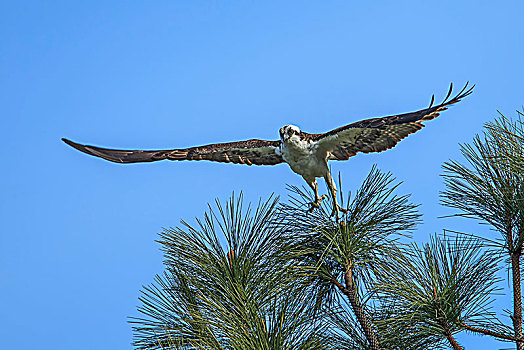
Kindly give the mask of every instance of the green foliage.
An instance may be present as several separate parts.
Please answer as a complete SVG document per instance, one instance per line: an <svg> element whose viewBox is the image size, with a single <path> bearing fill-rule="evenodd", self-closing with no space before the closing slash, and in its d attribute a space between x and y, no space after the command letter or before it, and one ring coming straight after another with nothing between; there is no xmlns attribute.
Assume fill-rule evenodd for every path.
<svg viewBox="0 0 524 350"><path fill-rule="evenodd" d="M351 266L355 280L364 296L375 274L381 273L390 260L398 253L397 242L400 235L407 235L416 225L419 219L416 206L408 201L408 196L398 196L393 193L399 185L390 174L386 174L373 167L354 197L348 198L347 213L342 216L342 225L330 219L331 207L329 203L325 203L311 215L303 210L311 200L311 195L296 187L291 188L294 194L289 205L282 205L282 223L292 235L286 250L297 265L309 276L313 275L317 277L314 281L319 299L334 300L335 287L331 281L336 280L344 284L344 273Z"/></svg>
<svg viewBox="0 0 524 350"><path fill-rule="evenodd" d="M463 330L463 324L493 328L494 323L499 326L497 331L501 331L500 323L489 308L492 301L493 292L497 290L497 283L500 279L496 277L501 256L482 249L482 241L465 236L450 237L433 235L430 242L420 247L415 243L406 249L403 261L388 268L392 271L386 277L377 281L377 287L382 295L394 306L394 313L391 318L380 321L385 326L391 327L394 333L408 330L418 338L437 344L445 341L446 334L454 334ZM507 332L506 327L502 331Z"/></svg>
<svg viewBox="0 0 524 350"><path fill-rule="evenodd" d="M524 124L519 111L517 119L513 121L501 114L499 118L492 122L486 124L485 130L482 136L477 135L471 145L462 145L461 150L468 164L462 164L456 161L447 162L444 166L444 174L446 189L442 194L442 201L444 205L460 210L457 216L476 219L490 225L501 234L500 239L490 242L489 246L498 248L498 253L506 253L506 265L512 276L513 298L513 311L510 316L513 324L513 337L522 338L522 316L521 271L520 263L524 241ZM518 341L517 349L524 349L524 342ZM505 336L502 329L496 337ZM485 332L481 330L483 334L492 335L493 332Z"/></svg>
<svg viewBox="0 0 524 350"><path fill-rule="evenodd" d="M166 258L166 272L162 277L158 276L154 285L146 288L140 300L144 304L139 310L147 317L135 320L135 347L142 349L305 349L323 349L329 344L326 326L316 321L323 316L317 312L314 317L304 300L303 291L299 288L300 280L291 274L289 262L281 258L282 253L279 244L284 232L275 226L277 199L261 203L252 216L249 208L243 212L241 195L236 201L233 197L224 208L218 201L216 210L210 209L202 221L198 220L198 229L185 224L185 228L164 230L160 239Z"/></svg>
<svg viewBox="0 0 524 350"><path fill-rule="evenodd" d="M289 204L282 205L282 216L281 225L285 225L292 234L292 238L288 240L286 250L299 272L309 278L311 299L316 301L312 307L319 309L327 308L332 310L330 324L338 343L336 349L371 349L369 341L364 334L363 325L354 318L355 308L361 306L383 349L411 349L415 349L428 343L418 339L413 339L407 332L392 334L388 326L382 327L380 321L391 318L391 313L394 309L377 294L375 282L378 276L386 274L393 262L402 258L399 237L408 237L419 221L419 215L414 204L410 203L407 195L401 196L395 194L399 185L389 173L382 173L374 166L354 196L349 195L346 214L342 216L340 224L329 218L331 207L327 202L317 211L308 215L304 210L312 195L297 187L291 187L294 194ZM355 284L357 303L354 307L350 304L340 287L351 288L346 283ZM399 338L400 333L405 337Z"/></svg>
<svg viewBox="0 0 524 350"><path fill-rule="evenodd" d="M446 189L442 194L442 201L445 205L459 210L459 216L479 219L491 225L504 236L499 246L512 251L520 251L524 242L524 178L523 174L524 156L524 125L520 117L514 122L501 114L500 118L486 124L486 129L482 136L477 135L472 144L461 145L461 151L468 164L462 164L456 161L449 161L443 165Z"/></svg>
<svg viewBox="0 0 524 350"><path fill-rule="evenodd" d="M459 210L458 216L471 217L490 224L503 235L494 245L471 234L433 235L427 244L406 243L420 219L416 205L409 202L409 195L396 195L399 184L389 173L382 173L375 166L354 195L349 194L346 206L347 211L339 221L330 218L332 203L325 202L310 214L307 209L314 196L308 189L291 187L292 195L288 203L279 205L277 199L260 202L254 212L242 206L242 196L230 199L224 206L217 202L194 227L184 222L182 228L163 230L159 241L164 251L166 270L152 285L144 288L139 311L145 316L134 320L135 347L141 349L185 349L250 350L311 349L362 350L377 349L400 350L460 348L453 335L465 329L511 342L522 335L518 327L512 330L500 322L490 307L499 282L497 276L503 252L510 252L513 266L515 299L514 325L521 324L520 285L519 261L524 240L524 125L521 118L513 122L503 116L486 126L483 136L477 136L471 145L461 145L467 165L451 160L444 165L445 190L442 194L442 204Z"/></svg>

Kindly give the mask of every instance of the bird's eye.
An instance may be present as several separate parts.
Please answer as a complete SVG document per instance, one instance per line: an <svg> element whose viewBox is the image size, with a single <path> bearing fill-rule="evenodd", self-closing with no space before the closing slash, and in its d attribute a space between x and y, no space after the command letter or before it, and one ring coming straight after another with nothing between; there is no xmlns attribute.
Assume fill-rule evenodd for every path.
<svg viewBox="0 0 524 350"><path fill-rule="evenodd" d="M293 134L293 130L292 129L288 129L287 133L289 134L287 135L292 135Z"/></svg>

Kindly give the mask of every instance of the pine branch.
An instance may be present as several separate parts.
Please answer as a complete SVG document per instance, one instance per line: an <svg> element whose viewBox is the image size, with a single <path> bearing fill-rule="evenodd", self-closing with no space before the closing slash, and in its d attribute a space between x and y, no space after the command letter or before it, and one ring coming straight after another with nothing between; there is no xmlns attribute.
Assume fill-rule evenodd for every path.
<svg viewBox="0 0 524 350"><path fill-rule="evenodd" d="M522 339L522 305L520 261L522 248L524 241L524 179L522 175L524 171L524 121L520 118L523 114L519 112L517 119L512 120L502 115L494 121L486 124L484 133L475 137L473 143L462 146L462 153L469 164L465 165L455 161L444 163L444 176L447 189L442 194L442 201L444 205L460 210L458 216L478 219L492 225L502 236L497 242L499 249L507 254L511 265L513 290L513 312L511 316L513 323L514 335L516 339ZM524 342L516 341L518 350L524 350Z"/></svg>
<svg viewBox="0 0 524 350"><path fill-rule="evenodd" d="M477 333L501 339L511 341L520 342L524 341L524 339L523 338L519 338L512 336L507 335L489 330L488 329L480 328L468 325L462 322L461 326L465 329L471 332L476 333Z"/></svg>
<svg viewBox="0 0 524 350"><path fill-rule="evenodd" d="M464 350L464 349L454 338L450 331L448 330L445 334L446 337L448 341L454 350Z"/></svg>
<svg viewBox="0 0 524 350"><path fill-rule="evenodd" d="M253 349L258 350L287 348L300 350L313 349L327 349L332 339L327 328L328 318L323 309L312 310L307 301L308 288L303 278L292 273L290 261L284 246L280 244L285 231L277 226L277 203L275 199L260 203L253 215L249 208L242 209L242 197L233 198L223 207L218 201L215 208L208 211L195 227L185 224L184 228L164 230L160 239L165 255L166 271L162 276L158 276L152 286L146 287L140 299L143 305L139 309L145 318L134 319L135 345L138 349L147 349L218 350L222 349L235 350Z"/></svg>
<svg viewBox="0 0 524 350"><path fill-rule="evenodd" d="M380 345L362 306L359 301L357 297L357 292L355 288L354 284L352 280L351 270L349 268L345 275L345 282L346 286L343 286L336 278L332 278L332 281L343 294L347 296L353 309L354 313L364 332L366 337L370 344L372 350L380 350Z"/></svg>
<svg viewBox="0 0 524 350"><path fill-rule="evenodd" d="M419 215L416 210L416 206L408 201L408 195L399 196L394 193L399 185L390 174L381 172L374 166L365 180L353 196L349 195L345 213L340 223L330 220L329 215L332 209L323 205L311 214L306 214L304 209L311 200L311 195L298 188L291 188L297 196L291 198L291 205L283 205L284 224L292 230L291 240L293 241L288 250L293 253L301 269L313 279L319 304L338 307L347 313L354 314L359 325L359 332L363 332L368 344L365 348L381 349L375 325L374 319L384 315L366 314L365 307L369 306L373 308L376 301L368 299L363 303L359 296L367 294L371 296L373 283L377 274L381 274L398 252L398 240L400 235L406 235L415 227L419 220ZM335 317L333 322L341 322L336 326L348 340L354 337L354 330L349 330L344 320ZM345 297L340 300L336 294L338 289ZM390 345L395 343L393 336L389 340Z"/></svg>
<svg viewBox="0 0 524 350"><path fill-rule="evenodd" d="M522 305L520 265L520 252L516 252L511 254L512 275L513 283L513 290L514 312L512 319L514 327L515 337L518 339L522 339ZM517 341L517 350L521 350L524 349L524 342L520 341Z"/></svg>

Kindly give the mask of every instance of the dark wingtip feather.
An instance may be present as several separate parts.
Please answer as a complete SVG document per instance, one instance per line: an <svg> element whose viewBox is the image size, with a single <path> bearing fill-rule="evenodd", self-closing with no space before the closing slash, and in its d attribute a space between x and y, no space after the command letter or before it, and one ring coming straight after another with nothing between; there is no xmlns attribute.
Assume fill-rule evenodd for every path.
<svg viewBox="0 0 524 350"><path fill-rule="evenodd" d="M65 138L61 138L62 141L69 145L71 145L73 142Z"/></svg>
<svg viewBox="0 0 524 350"><path fill-rule="evenodd" d="M469 80L464 86L452 99L448 101L448 99L451 93L451 89L448 93L448 94L444 100L441 104L441 106L445 106L453 104L458 102L465 97L471 94L472 93L474 88L475 88L475 84L468 88L469 84Z"/></svg>
<svg viewBox="0 0 524 350"><path fill-rule="evenodd" d="M61 139L61 140L70 146L74 148L83 152L88 153L85 149L85 146L74 142L68 139L64 138Z"/></svg>
<svg viewBox="0 0 524 350"><path fill-rule="evenodd" d="M108 153L116 150L110 150L88 145L83 145L72 141L62 137L62 141L74 148L84 153L97 157L105 159L112 162L119 163L125 162L120 158Z"/></svg>
<svg viewBox="0 0 524 350"><path fill-rule="evenodd" d="M446 96L442 102L438 105L434 107L430 107L426 109L427 113L420 119L424 121L431 120L439 116L440 112L447 110L448 106L452 105L460 101L465 97L469 95L474 91L475 84L468 88L469 84L469 80L464 86L455 96L450 99L452 93L453 87L453 83L450 84L450 88ZM433 103L433 97L432 100Z"/></svg>
<svg viewBox="0 0 524 350"><path fill-rule="evenodd" d="M432 108L435 98L435 95L433 94L431 99L430 104L428 108Z"/></svg>
<svg viewBox="0 0 524 350"><path fill-rule="evenodd" d="M451 95L453 90L453 84L451 81L450 86L450 87L446 96L443 102L444 103L446 102Z"/></svg>
<svg viewBox="0 0 524 350"><path fill-rule="evenodd" d="M471 94L475 86L475 85L469 87L469 81L464 86L455 96L451 97L453 92L453 83L450 84L450 87L445 97L439 105L433 106L434 102L434 94L431 99L430 105L427 109L423 110L417 112L407 113L401 116L399 120L403 123L405 122L426 121L431 120L439 116L441 112L446 110L449 106L458 102L465 97Z"/></svg>

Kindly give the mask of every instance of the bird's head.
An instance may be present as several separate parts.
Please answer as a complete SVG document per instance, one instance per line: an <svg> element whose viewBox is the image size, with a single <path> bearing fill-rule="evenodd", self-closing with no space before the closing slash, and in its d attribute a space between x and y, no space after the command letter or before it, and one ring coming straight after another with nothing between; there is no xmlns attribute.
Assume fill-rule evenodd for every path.
<svg viewBox="0 0 524 350"><path fill-rule="evenodd" d="M283 142L287 141L288 140L295 135L300 135L300 130L297 126L291 125L287 125L280 128L280 137Z"/></svg>

